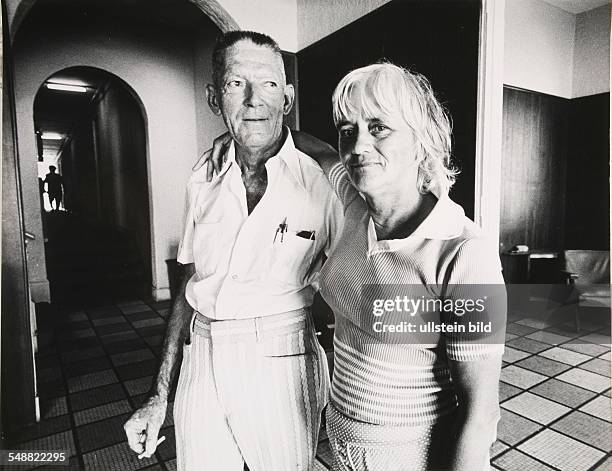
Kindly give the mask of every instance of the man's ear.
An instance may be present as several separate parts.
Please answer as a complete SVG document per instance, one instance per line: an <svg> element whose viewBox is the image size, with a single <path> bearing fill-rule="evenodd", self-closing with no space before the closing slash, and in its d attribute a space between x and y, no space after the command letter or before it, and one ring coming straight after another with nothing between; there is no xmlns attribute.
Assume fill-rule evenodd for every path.
<svg viewBox="0 0 612 471"><path fill-rule="evenodd" d="M284 115L288 115L291 110L294 102L295 96L295 92L294 88L292 84L286 84L284 91L284 100L283 111Z"/></svg>
<svg viewBox="0 0 612 471"><path fill-rule="evenodd" d="M219 101L219 97L217 93L217 90L213 84L207 84L206 89L206 95L208 104L213 113L218 116L221 115L221 110Z"/></svg>

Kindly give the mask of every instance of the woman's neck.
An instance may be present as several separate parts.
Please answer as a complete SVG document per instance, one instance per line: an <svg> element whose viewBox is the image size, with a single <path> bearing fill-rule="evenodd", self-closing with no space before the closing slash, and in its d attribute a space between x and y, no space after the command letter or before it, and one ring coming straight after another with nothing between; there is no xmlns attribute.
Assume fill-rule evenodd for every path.
<svg viewBox="0 0 612 471"><path fill-rule="evenodd" d="M374 223L378 240L405 238L412 234L416 229L430 213L437 202L437 198L431 193L422 194L412 185L408 185L398 192L391 192L379 193L375 196L366 194L365 196L369 213Z"/></svg>

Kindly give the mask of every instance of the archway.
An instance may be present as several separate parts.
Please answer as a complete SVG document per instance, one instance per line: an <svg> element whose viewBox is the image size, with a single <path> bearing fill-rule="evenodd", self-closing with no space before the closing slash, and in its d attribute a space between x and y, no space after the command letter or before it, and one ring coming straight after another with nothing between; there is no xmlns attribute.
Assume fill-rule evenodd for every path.
<svg viewBox="0 0 612 471"><path fill-rule="evenodd" d="M138 95L123 81L111 73L93 67L72 67L58 72L47 78L39 89L34 102L34 125L38 144L39 186L46 192L40 194L48 276L53 302L92 303L99 298L118 299L150 296L151 276L151 246L146 124L146 116ZM62 208L57 209L57 201L51 206L49 198L59 196ZM59 183L57 173L64 182Z"/></svg>

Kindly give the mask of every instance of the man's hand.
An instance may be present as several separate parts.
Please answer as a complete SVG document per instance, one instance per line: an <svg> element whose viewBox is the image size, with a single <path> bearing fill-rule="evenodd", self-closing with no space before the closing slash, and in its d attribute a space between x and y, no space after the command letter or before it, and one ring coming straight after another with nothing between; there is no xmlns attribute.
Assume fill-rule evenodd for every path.
<svg viewBox="0 0 612 471"><path fill-rule="evenodd" d="M228 131L226 133L217 137L214 141L212 150L208 151L210 154L207 160L207 182L211 181L214 173L218 174L221 170L227 158L227 151L232 140L232 139Z"/></svg>
<svg viewBox="0 0 612 471"><path fill-rule="evenodd" d="M139 454L143 454L147 458L153 455L157 446L159 431L165 419L167 405L167 401L156 396L152 396L137 410L124 425L125 430L130 448L135 452Z"/></svg>

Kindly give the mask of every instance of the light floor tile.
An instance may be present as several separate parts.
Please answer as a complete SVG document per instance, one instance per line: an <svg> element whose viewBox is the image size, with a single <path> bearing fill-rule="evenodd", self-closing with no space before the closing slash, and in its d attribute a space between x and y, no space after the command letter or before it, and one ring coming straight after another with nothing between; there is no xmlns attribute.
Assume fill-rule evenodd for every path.
<svg viewBox="0 0 612 471"><path fill-rule="evenodd" d="M557 345L562 344L571 340L571 338L561 335L556 334L551 332L542 331L538 331L533 333L526 336L528 338L552 345Z"/></svg>
<svg viewBox="0 0 612 471"><path fill-rule="evenodd" d="M523 318L525 319L517 320L516 323L537 329L543 329L548 327L551 326L551 322L548 320L535 319L527 318Z"/></svg>
<svg viewBox="0 0 612 471"><path fill-rule="evenodd" d="M557 419L571 410L570 408L536 395L526 392L515 397L503 403L502 407L525 417L536 422L546 425Z"/></svg>
<svg viewBox="0 0 612 471"><path fill-rule="evenodd" d="M513 363L517 361L521 360L531 355L532 354L519 350L515 349L511 347L505 347L504 352L502 359L509 363Z"/></svg>
<svg viewBox="0 0 612 471"><path fill-rule="evenodd" d="M579 408L580 412L581 411L612 423L612 403L611 399L605 396L599 396L594 399L588 403Z"/></svg>
<svg viewBox="0 0 612 471"><path fill-rule="evenodd" d="M604 346L610 347L611 343L611 336L600 333L592 333L585 336L580 337L578 340L586 341L592 343Z"/></svg>
<svg viewBox="0 0 612 471"><path fill-rule="evenodd" d="M558 347L555 347L540 353L541 356L557 361L568 364L574 366L587 361L592 358L590 356L579 353L562 348Z"/></svg>
<svg viewBox="0 0 612 471"><path fill-rule="evenodd" d="M516 450L511 450L500 457L494 460L494 465L500 469L506 471L552 471L554 469L538 461L527 455Z"/></svg>
<svg viewBox="0 0 612 471"><path fill-rule="evenodd" d="M577 368L574 368L557 376L557 379L595 392L602 392L610 387L610 378Z"/></svg>
<svg viewBox="0 0 612 471"><path fill-rule="evenodd" d="M538 459L563 471L568 471L587 470L605 456L604 452L579 442L552 430L546 429L539 433L522 444L518 446L518 449Z"/></svg>
<svg viewBox="0 0 612 471"><path fill-rule="evenodd" d="M611 362L600 358L594 358L594 359L580 365L580 369L583 369L595 373L599 374L603 376L611 377Z"/></svg>
<svg viewBox="0 0 612 471"><path fill-rule="evenodd" d="M543 375L512 365L502 369L501 380L511 385L525 389L529 388L547 379L547 377Z"/></svg>

